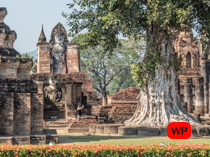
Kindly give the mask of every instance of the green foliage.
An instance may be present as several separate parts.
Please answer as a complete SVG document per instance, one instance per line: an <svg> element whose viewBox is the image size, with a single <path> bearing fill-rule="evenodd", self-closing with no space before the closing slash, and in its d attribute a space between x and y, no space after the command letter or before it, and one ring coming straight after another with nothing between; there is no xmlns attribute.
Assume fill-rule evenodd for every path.
<svg viewBox="0 0 210 157"><path fill-rule="evenodd" d="M131 68L129 68L125 70L124 73L119 74L121 75L116 76L115 80L114 78L113 80L110 84L108 88L109 88L109 94L111 95L115 93L120 91L129 87L136 87L136 84L131 76L132 76L131 72Z"/></svg>
<svg viewBox="0 0 210 157"><path fill-rule="evenodd" d="M30 54L24 53L26 54L22 54L21 57L24 58L29 58L33 59L33 56L28 55Z"/></svg>
<svg viewBox="0 0 210 157"><path fill-rule="evenodd" d="M134 83L131 76L131 69L130 65L139 62L142 54L144 52L145 46L145 42L143 39L139 41L138 45L133 39L128 39L130 40L121 40L122 46L123 47L117 48L116 48L112 54L112 57L110 57L110 54L105 52L104 51L100 46L93 48L90 47L86 49L81 49L80 53L81 59L80 64L81 62L81 70L87 73L89 77L93 80L93 85L94 89L101 93L107 90L107 88L111 89L112 92L116 92L120 90L121 86L125 88L129 86L134 85ZM76 43L80 45L83 44L84 38L85 35L81 35L72 40L71 43ZM115 86L116 88L112 88L112 86ZM125 84L126 82L127 80L127 84Z"/></svg>
<svg viewBox="0 0 210 157"><path fill-rule="evenodd" d="M137 64L134 64L131 66L132 68L133 79L136 81L139 86L141 86L147 84L148 79L150 79L154 77L155 75L155 69L158 68L159 68L159 66L163 60L161 57L160 52L149 52L151 53L147 53L143 61Z"/></svg>
<svg viewBox="0 0 210 157"><path fill-rule="evenodd" d="M86 45L96 46L97 45L101 45L104 49L109 50L105 52L113 51L115 47L119 45L120 42L117 35L122 34L128 37L132 34L136 40L137 39L142 36L141 35L145 33L152 24L156 24L163 29L168 29L168 27L174 30L186 29L193 28L200 34L205 34L209 39L210 35L210 6L208 0L198 0L194 1L184 0L180 1L170 0L143 0L139 1L133 0L99 0L101 1L93 0L73 0L73 3L67 5L73 11L69 14L63 12L63 16L67 18L70 27L69 32L71 32L70 36L71 35L77 36L82 30L87 29L86 40L85 38ZM185 27L181 27L181 23L185 25Z"/></svg>
<svg viewBox="0 0 210 157"><path fill-rule="evenodd" d="M158 31L163 32L167 32L168 35L175 31L187 31L192 28L196 30L199 35L205 35L206 39L210 37L210 4L208 0L137 0L99 0L101 1L93 0L73 0L73 3L69 4L69 8L73 11L69 14L63 12L63 16L67 18L70 29L69 30L71 36L77 36L82 31L87 29L88 33L84 35L83 48L90 46L93 47L100 45L104 53L112 54L116 47L120 47L121 42L118 38L121 33L124 37L128 37L132 35L135 40L140 39L146 32L147 36L146 41L150 40L149 35L157 33ZM148 54L143 62L132 66L133 70L134 78L140 85L145 84L150 76L154 76L155 69L159 67L159 63L161 62L159 44L162 42L157 42L147 46ZM157 29L153 30L154 25ZM151 51L151 46L154 49ZM161 41L164 38L160 38ZM174 63L176 66L178 63Z"/></svg>

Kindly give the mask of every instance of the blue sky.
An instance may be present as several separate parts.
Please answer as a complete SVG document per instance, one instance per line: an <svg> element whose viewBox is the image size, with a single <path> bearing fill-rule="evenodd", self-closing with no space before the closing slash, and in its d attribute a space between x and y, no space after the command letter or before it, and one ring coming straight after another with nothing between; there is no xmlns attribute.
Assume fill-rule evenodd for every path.
<svg viewBox="0 0 210 157"><path fill-rule="evenodd" d="M21 53L29 52L35 50L36 50L36 46L41 29L42 24L44 25L44 29L47 40L49 41L51 31L55 25L59 22L61 22L65 27L68 32L68 27L66 23L68 21L61 15L63 11L64 12L69 14L70 10L66 4L73 2L70 0L0 0L0 7L6 7L8 13L6 17L5 18L5 22L11 29L16 31L17 35L17 40L15 41L14 48Z"/></svg>

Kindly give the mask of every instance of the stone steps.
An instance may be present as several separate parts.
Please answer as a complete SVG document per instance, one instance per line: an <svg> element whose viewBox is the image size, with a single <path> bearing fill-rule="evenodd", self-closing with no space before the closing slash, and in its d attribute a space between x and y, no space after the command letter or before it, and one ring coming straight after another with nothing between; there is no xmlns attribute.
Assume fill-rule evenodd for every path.
<svg viewBox="0 0 210 157"><path fill-rule="evenodd" d="M81 128L88 127L88 123L86 122L73 122L70 126L70 128L79 128L80 127Z"/></svg>
<svg viewBox="0 0 210 157"><path fill-rule="evenodd" d="M42 128L47 129L53 129L57 130L58 129L65 129L70 127L62 126L50 126L52 127L46 126L48 127L45 126Z"/></svg>
<svg viewBox="0 0 210 157"><path fill-rule="evenodd" d="M118 134L118 128L121 126L123 126L123 124L93 124L89 125L89 131L90 133L103 134Z"/></svg>
<svg viewBox="0 0 210 157"><path fill-rule="evenodd" d="M78 133L89 132L89 128L70 128L69 130L68 128L68 133L76 133L74 132Z"/></svg>
<svg viewBox="0 0 210 157"><path fill-rule="evenodd" d="M82 133L83 132L88 132L89 130L89 125L92 124L96 124L98 123L96 117L97 116L91 116L87 115L89 116L85 116L78 119L78 120L71 123L69 128L68 131L69 133L76 132Z"/></svg>
<svg viewBox="0 0 210 157"><path fill-rule="evenodd" d="M51 127L49 128L56 127L54 128L59 127L63 127L61 128L65 127L69 127L70 123L69 125L69 122L65 121L45 121L45 123L44 127Z"/></svg>
<svg viewBox="0 0 210 157"><path fill-rule="evenodd" d="M68 128L69 130L70 123L64 120L46 120L45 123L44 128L47 130L55 130L56 134L67 134L68 132Z"/></svg>
<svg viewBox="0 0 210 157"><path fill-rule="evenodd" d="M55 130L58 132L56 133L60 135L61 134L68 134L68 129L70 128L67 128L63 129L65 128L61 129L60 128Z"/></svg>
<svg viewBox="0 0 210 157"><path fill-rule="evenodd" d="M59 125L55 126L45 126L42 128L49 129L60 129L69 128L69 124L68 126L64 125L63 126Z"/></svg>
<svg viewBox="0 0 210 157"><path fill-rule="evenodd" d="M59 134L65 134L69 132L69 133L76 132L82 133L83 132L88 132L89 128L89 124L97 124L98 122L96 118L96 116L89 115L85 115L85 116L78 118L80 119L75 120L72 122L66 121L65 119L49 120L45 120L45 123L44 128L47 129L54 129Z"/></svg>

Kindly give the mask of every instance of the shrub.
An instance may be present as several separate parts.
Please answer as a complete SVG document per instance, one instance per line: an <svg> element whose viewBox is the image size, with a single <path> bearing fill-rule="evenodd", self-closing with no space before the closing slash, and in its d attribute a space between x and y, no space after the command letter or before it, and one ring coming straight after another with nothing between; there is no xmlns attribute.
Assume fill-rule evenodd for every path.
<svg viewBox="0 0 210 157"><path fill-rule="evenodd" d="M158 145L122 145L124 146L118 145L57 145L53 146L43 145L0 145L0 156L21 157L35 156L36 157L61 157L65 156L78 157L89 157L100 156L105 157L110 156L119 157L124 156L131 157L133 156L138 157L145 156L143 157L152 156L175 156L179 157L192 156L192 157L197 156L210 156L210 145L203 144L197 145L190 145L187 144L183 145L170 145L166 146Z"/></svg>

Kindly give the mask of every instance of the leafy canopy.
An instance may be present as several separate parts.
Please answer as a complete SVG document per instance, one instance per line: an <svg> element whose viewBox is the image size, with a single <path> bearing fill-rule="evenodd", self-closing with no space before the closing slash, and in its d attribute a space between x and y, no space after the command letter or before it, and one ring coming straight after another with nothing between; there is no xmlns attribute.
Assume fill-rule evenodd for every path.
<svg viewBox="0 0 210 157"><path fill-rule="evenodd" d="M116 48L114 49L112 57L109 57L109 54L105 52L104 51L101 46L98 46L94 48L89 47L80 51L81 61L80 59L81 66L81 70L87 73L89 77L93 80L93 85L94 89L98 91L100 93L104 92L108 89L114 89L111 91L119 91L119 90L121 86L126 88L127 87L131 85L135 85L131 77L131 64L135 64L139 62L145 49L145 43L143 39L138 41L137 43L133 40L132 39L128 40L123 40L121 39L122 44L122 48ZM83 36L85 35L79 35L78 37L73 39L71 43L83 44ZM112 85L116 87L112 88ZM126 83L127 85L124 84Z"/></svg>
<svg viewBox="0 0 210 157"><path fill-rule="evenodd" d="M88 32L84 37L84 41L82 46L93 46L100 45L108 52L112 52L114 48L120 45L118 37L121 34L127 37L132 36L136 39L140 38L148 29L154 23L164 30L167 30L167 28L178 30L189 28L194 28L200 35L205 34L209 39L210 35L210 4L209 0L73 0L73 3L67 5L74 10L69 14L62 13L67 18L69 27L70 27L69 34L70 36L74 36L83 30L87 30ZM185 28L180 25L184 24Z"/></svg>

